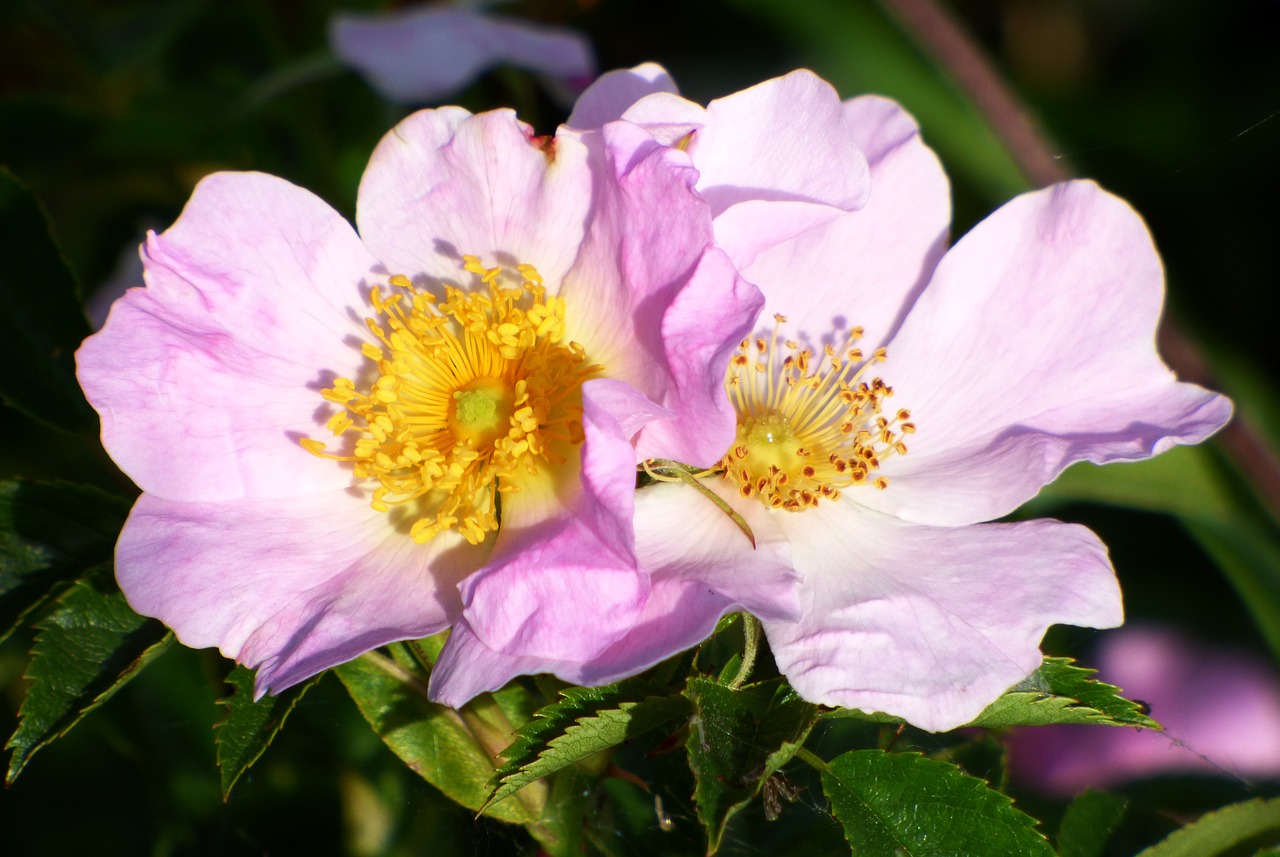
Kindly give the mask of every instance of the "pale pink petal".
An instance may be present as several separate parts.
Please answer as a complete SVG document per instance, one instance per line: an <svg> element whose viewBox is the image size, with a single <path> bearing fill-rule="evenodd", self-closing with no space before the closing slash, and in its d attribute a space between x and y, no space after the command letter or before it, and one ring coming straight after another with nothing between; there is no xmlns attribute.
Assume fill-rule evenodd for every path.
<svg viewBox="0 0 1280 857"><path fill-rule="evenodd" d="M588 194L591 218L579 240L581 246L571 270L564 276L559 291L566 305L566 338L582 343L591 361L605 365L604 374L626 381L648 393L644 385L654 378L653 361L662 359L661 319L672 299L684 286L713 241L709 213L692 188L697 176L684 158L653 141L643 130L615 122L599 133L572 140L559 139L568 145L586 151L596 179Z"/></svg>
<svg viewBox="0 0 1280 857"><path fill-rule="evenodd" d="M709 103L706 127L697 132L688 149L701 175L698 187L718 215L736 203L753 199L798 200L822 203L846 210L861 208L870 193L870 176L866 158L853 140L836 90L811 72L802 69Z"/></svg>
<svg viewBox="0 0 1280 857"><path fill-rule="evenodd" d="M570 461L556 467L556 484L540 492L535 485L502 496L503 523L491 562L462 583L464 614L479 639L494 650L515 655L557 659L588 658L607 647L630 628L648 593L648 577L637 570L631 521L633 508L635 453L617 420L593 397L590 385L583 388L583 426L586 438L581 447L581 487L572 484Z"/></svg>
<svg viewBox="0 0 1280 857"><path fill-rule="evenodd" d="M641 127L657 141L665 146L675 147L683 151L688 148L692 140L691 135L704 129L709 119L706 108L679 95L673 90L653 93L638 100L623 113L621 118L627 122Z"/></svg>
<svg viewBox="0 0 1280 857"><path fill-rule="evenodd" d="M792 566L790 544L778 521L756 499L742 500L724 478L713 477L702 482L744 517L752 530L755 544L721 508L693 488L683 484L655 484L635 492L635 533L637 554L643 567L653 575L655 582L678 582L724 596L726 601L763 619L784 621L800 618L799 574Z"/></svg>
<svg viewBox="0 0 1280 857"><path fill-rule="evenodd" d="M764 301L756 288L739 277L724 254L714 250L704 255L685 288L673 299L661 322L662 341L672 383L660 394L660 401L675 414L675 419L650 421L641 431L636 443L638 459L667 458L698 466L712 466L732 444L736 430L736 414L724 391L724 378L730 357L743 337L749 332Z"/></svg>
<svg viewBox="0 0 1280 857"><path fill-rule="evenodd" d="M429 694L433 700L455 707L463 705L477 694L499 689L516 676L547 672L576 685L597 686L630 677L708 638L720 617L738 608L727 598L714 590L688 580L655 580L642 611L636 615L628 632L606 649L587 658L554 658L507 654L490 648L476 636L465 619L457 622L432 672Z"/></svg>
<svg viewBox="0 0 1280 857"><path fill-rule="evenodd" d="M170 626L184 644L194 647L218 646L225 655L258 670L258 691L278 690L392 640L420 637L446 628L462 609L455 583L483 562L489 546L473 547L449 532L422 546L408 539L396 516L372 511L366 498L341 490L287 499L251 499L228 503L180 503L145 494L139 499L121 535L116 558L116 575L133 608Z"/></svg>
<svg viewBox="0 0 1280 857"><path fill-rule="evenodd" d="M506 109L473 116L455 107L415 112L390 131L376 147L359 188L357 220L362 237L391 274L461 282L463 254L477 255L485 265L534 264L553 295L578 254L590 212L593 181L585 146L574 138L534 139L531 130Z"/></svg>
<svg viewBox="0 0 1280 857"><path fill-rule="evenodd" d="M672 416L647 423L636 439L638 458L663 457L705 464L716 461L732 439L734 419L722 386L729 354L751 324L761 304L757 289L743 282L713 243L708 208L692 189L696 174L679 153L655 143L645 132L624 123L613 123L585 142L613 178L598 183L591 224L580 255L560 289L566 305L566 336L583 344L589 361L604 366L603 375L627 382Z"/></svg>
<svg viewBox="0 0 1280 857"><path fill-rule="evenodd" d="M502 64L548 75L577 89L594 75L595 64L587 37L572 30L481 13L455 6L410 9L377 15L339 13L330 21L329 38L334 53L345 63L359 70L377 91L390 100L411 104L435 101L463 89L482 73Z"/></svg>
<svg viewBox="0 0 1280 857"><path fill-rule="evenodd" d="M1154 335L1164 293L1162 267L1143 221L1127 204L1089 182L1074 182L1018 197L985 220L950 251L890 345L888 362L875 371L895 390L891 407L909 409L917 429L907 455L888 458L881 470L891 481L888 491L858 493L858 501L907 520L956 526L998 517L1016 508L1069 464L1083 459L1099 463L1143 459L1177 444L1199 443L1224 425L1232 413L1229 400L1190 384L1178 383L1155 351Z"/></svg>
<svg viewBox="0 0 1280 857"><path fill-rule="evenodd" d="M324 436L327 411L319 392L337 376L350 377L363 363L357 346L368 334L363 328L365 277L374 263L349 225L317 197L280 179L264 175L222 173L201 181L178 222L161 236L150 236L144 249L146 289L131 289L114 307L103 330L87 339L77 354L78 376L87 396L101 415L103 441L120 467L144 490L173 500L212 501L238 498L291 496L348 485L351 475L339 465L312 456L297 444L301 435Z"/></svg>
<svg viewBox="0 0 1280 857"><path fill-rule="evenodd" d="M858 142L868 154L873 184L871 195L862 210L841 215L748 259L736 258L744 276L765 292L767 311L784 315L788 321L783 330L788 337L818 345L853 326L864 327L862 346L866 354L886 342L929 279L946 248L950 214L949 183L935 154L921 141L915 121L893 101L869 95L846 103L844 110Z"/></svg>
<svg viewBox="0 0 1280 857"><path fill-rule="evenodd" d="M798 618L797 576L789 562L789 549L784 536L758 504L745 512L752 516L758 549L753 550L745 535L713 503L685 485L656 485L646 488L636 494L636 547L642 566L653 574L647 599L626 633L609 647L587 658L544 658L505 654L483 644L464 620L456 625L432 675L432 698L457 707L479 693L499 688L516 675L546 672L577 684L598 685L631 676L704 640L724 614L742 609L778 621Z"/></svg>
<svg viewBox="0 0 1280 857"><path fill-rule="evenodd" d="M630 440L648 424L655 420L670 420L675 416L671 411L657 404L627 383L612 378L598 378L587 381L582 389L596 405L611 414L618 423L622 436Z"/></svg>
<svg viewBox="0 0 1280 857"><path fill-rule="evenodd" d="M559 661L545 658L507 654L490 648L477 638L465 619L460 619L451 629L449 638L433 667L429 683L428 695L431 700L455 708L460 708L479 694L500 689L516 676L555 672Z"/></svg>
<svg viewBox="0 0 1280 857"><path fill-rule="evenodd" d="M1039 640L1050 625L1058 623L1110 628L1122 622L1120 592L1102 543L1084 527L1048 521L952 528L912 525L839 501L785 517L781 523L791 539L795 567L804 578L802 597L803 620L764 623L777 665L801 695L813 702L889 713L930 731L943 731L967 723L1002 692L1034 670L1040 664Z"/></svg>
<svg viewBox="0 0 1280 857"><path fill-rule="evenodd" d="M620 118L635 103L645 96L654 93L677 93L676 84L664 68L655 63L645 63L629 69L612 70L602 75L587 88L578 99L566 124L575 129L597 129L609 122Z"/></svg>

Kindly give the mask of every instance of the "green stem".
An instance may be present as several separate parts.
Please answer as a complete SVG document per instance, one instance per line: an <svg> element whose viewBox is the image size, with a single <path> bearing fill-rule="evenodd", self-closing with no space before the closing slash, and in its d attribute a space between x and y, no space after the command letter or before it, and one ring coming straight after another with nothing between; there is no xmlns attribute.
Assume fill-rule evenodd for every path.
<svg viewBox="0 0 1280 857"><path fill-rule="evenodd" d="M799 759L808 764L820 773L824 773L828 771L828 766L825 760L803 747L801 747L796 750L794 757Z"/></svg>
<svg viewBox="0 0 1280 857"><path fill-rule="evenodd" d="M740 688L749 677L754 667L758 652L761 632L761 622L751 614L743 612L744 649L742 660L737 674L729 686L734 689Z"/></svg>

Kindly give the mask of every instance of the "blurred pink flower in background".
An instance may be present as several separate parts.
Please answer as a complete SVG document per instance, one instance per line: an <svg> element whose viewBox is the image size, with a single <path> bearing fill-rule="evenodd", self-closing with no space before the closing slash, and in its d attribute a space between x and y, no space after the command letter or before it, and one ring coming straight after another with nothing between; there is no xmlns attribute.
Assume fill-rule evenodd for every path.
<svg viewBox="0 0 1280 857"><path fill-rule="evenodd" d="M370 15L349 13L336 15L330 23L329 42L339 59L358 70L381 95L392 101L408 104L433 103L463 89L484 72L504 64L539 74L553 95L567 103L590 82L595 73L595 62L588 38L573 30L496 15L460 5L415 7L387 14Z"/></svg>
<svg viewBox="0 0 1280 857"><path fill-rule="evenodd" d="M1151 716L1165 727L1165 732L1081 725L1018 729L1009 736L1010 776L1043 792L1067 796L1088 788L1111 788L1133 780L1169 774L1233 775L1249 779L1280 778L1280 679L1264 660L1242 649L1199 643L1172 630L1150 625L1136 625L1104 635L1097 654L1098 678L1119 686L1127 698L1144 700L1151 708Z"/></svg>

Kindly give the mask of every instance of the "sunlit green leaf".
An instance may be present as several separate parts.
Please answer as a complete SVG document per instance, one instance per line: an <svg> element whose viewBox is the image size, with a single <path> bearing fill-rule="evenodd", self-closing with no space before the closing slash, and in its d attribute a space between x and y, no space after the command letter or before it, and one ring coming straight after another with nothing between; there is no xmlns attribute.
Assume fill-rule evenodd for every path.
<svg viewBox="0 0 1280 857"><path fill-rule="evenodd" d="M685 692L693 706L687 750L696 781L695 800L700 821L707 829L710 854L718 850L726 827L732 817L763 791L769 781L796 753L816 721L817 707L796 695L780 678L735 689L704 678L691 678Z"/></svg>
<svg viewBox="0 0 1280 857"><path fill-rule="evenodd" d="M286 719L301 698L320 678L316 677L278 693L254 701L254 671L237 665L226 678L233 689L233 694L219 701L227 708L226 716L214 726L221 786L224 800L240 777L259 759L283 726Z"/></svg>
<svg viewBox="0 0 1280 857"><path fill-rule="evenodd" d="M0 167L0 285L0 395L6 403L51 426L72 431L91 429L97 419L85 400L75 379L73 353L89 330L78 301L74 279L50 235L48 221L34 198L9 172Z"/></svg>
<svg viewBox="0 0 1280 857"><path fill-rule="evenodd" d="M454 801L474 811L481 810L489 793L487 785L494 772L496 748L491 751L459 711L429 701L419 677L383 656L372 653L337 667L335 671L365 718L392 751L413 770ZM546 799L547 787L536 784L510 801L505 801L486 810L488 816L519 824L531 824L539 818Z"/></svg>
<svg viewBox="0 0 1280 857"><path fill-rule="evenodd" d="M1052 857L1054 851L1035 827L1035 820L1014 808L1009 797L989 788L983 780L965 775L952 765L910 753L889 754L876 750L848 752L829 762L821 773L824 790L853 850L860 857L913 857L917 855L1019 855L1023 857Z"/></svg>
<svg viewBox="0 0 1280 857"><path fill-rule="evenodd" d="M1280 798L1257 799L1229 806L1207 814L1171 834L1163 841L1139 853L1138 857L1215 857L1229 854L1252 853L1265 847L1280 845ZM1237 850L1248 842L1248 850Z"/></svg>
<svg viewBox="0 0 1280 857"><path fill-rule="evenodd" d="M645 679L634 679L600 688L569 688L562 691L562 699L539 710L535 718L518 732L515 741L502 754L507 760L494 776L496 787L487 805L493 805L539 779L659 726L687 716L691 709L688 701L665 686Z"/></svg>
<svg viewBox="0 0 1280 857"><path fill-rule="evenodd" d="M994 728L1013 726L1087 723L1160 729L1160 725L1144 713L1142 705L1122 697L1119 688L1091 678L1097 670L1076 666L1070 658L1046 658L1040 668L998 698L967 726ZM879 712L869 713L853 709L835 709L821 713L823 720L851 719L880 723L902 722L899 718Z"/></svg>
<svg viewBox="0 0 1280 857"><path fill-rule="evenodd" d="M20 724L5 748L13 750L6 781L12 783L37 751L65 734L88 713L97 708L168 647L173 638L159 622L139 616L131 610L105 570L75 584L58 599L58 608L38 623L39 631L25 677L32 683L19 709Z"/></svg>
<svg viewBox="0 0 1280 857"><path fill-rule="evenodd" d="M1119 688L1091 678L1097 670L1075 666L1070 658L1046 658L1041 667L994 702L968 725L995 728L1018 725L1042 725L1072 723L1088 723L1160 729L1159 724L1146 715L1139 704L1121 697Z"/></svg>
<svg viewBox="0 0 1280 857"><path fill-rule="evenodd" d="M0 483L0 641L59 591L60 586L80 577L88 568L110 560L118 534L129 509L129 501L86 486L58 483L12 481Z"/></svg>

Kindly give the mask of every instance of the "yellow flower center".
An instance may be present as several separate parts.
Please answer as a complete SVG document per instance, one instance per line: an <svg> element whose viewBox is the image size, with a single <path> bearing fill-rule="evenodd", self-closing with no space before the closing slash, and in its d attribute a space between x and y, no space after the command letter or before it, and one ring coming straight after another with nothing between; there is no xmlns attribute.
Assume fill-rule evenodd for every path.
<svg viewBox="0 0 1280 857"><path fill-rule="evenodd" d="M854 344L862 335L861 327L850 331L843 352L828 344L816 362L812 350L781 338L778 329L787 319L775 314L777 325L771 337L744 340L731 360L725 384L738 414L737 440L720 463L726 478L736 483L742 497L758 496L767 506L796 512L817 505L819 498L838 499L842 488L869 483L884 490L889 480L875 474L885 457L908 452L902 438L915 430L908 411L900 410L890 417L883 412L885 402L894 392L880 378L862 379L868 366L884 361L887 352L880 348L867 359Z"/></svg>
<svg viewBox="0 0 1280 857"><path fill-rule="evenodd" d="M334 436L354 435L349 455L328 454L323 443L306 437L300 444L319 457L352 463L354 476L373 485L371 506L378 511L407 508L413 520L409 533L419 544L453 528L475 545L498 527L498 492L518 492L522 478L537 476L542 465L563 463L582 439L580 384L604 367L587 364L583 348L576 341L563 342L565 305L558 297L547 295L537 270L531 265L485 268L475 256L464 256L464 268L477 278L472 291L445 284L443 300L414 286L405 276L391 276L387 294L375 285L370 299L378 318L365 319L380 345L365 342L360 351L372 363L371 382L358 386L352 379L338 378L321 395L342 407L327 423ZM514 273L518 286L503 285Z"/></svg>

